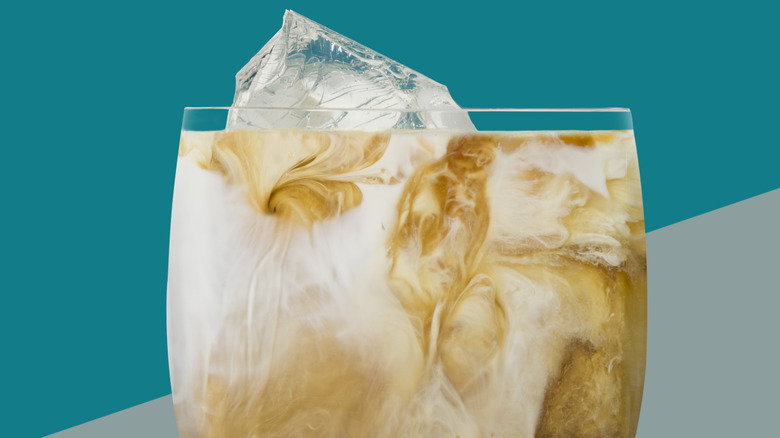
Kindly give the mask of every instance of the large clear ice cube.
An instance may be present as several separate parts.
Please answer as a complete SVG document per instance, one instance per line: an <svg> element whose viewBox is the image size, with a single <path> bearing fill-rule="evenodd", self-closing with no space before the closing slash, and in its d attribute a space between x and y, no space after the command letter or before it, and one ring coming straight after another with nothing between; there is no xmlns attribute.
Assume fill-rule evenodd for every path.
<svg viewBox="0 0 780 438"><path fill-rule="evenodd" d="M232 107L321 109L312 111L288 111L280 110L254 111L232 110L228 122L228 129L257 128L378 129L419 129L423 128L474 129L468 117L453 100L446 87L407 67L292 11L285 12L282 29L236 74L236 91Z"/></svg>

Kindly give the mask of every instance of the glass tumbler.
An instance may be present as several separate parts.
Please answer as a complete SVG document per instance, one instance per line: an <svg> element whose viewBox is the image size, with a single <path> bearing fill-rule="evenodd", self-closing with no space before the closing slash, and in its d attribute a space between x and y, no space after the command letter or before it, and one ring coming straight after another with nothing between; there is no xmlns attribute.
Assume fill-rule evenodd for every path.
<svg viewBox="0 0 780 438"><path fill-rule="evenodd" d="M572 110L467 110L423 111L262 108L186 108L179 147L172 210L168 288L168 344L173 397L181 437L634 437L637 425L644 381L646 342L646 250L639 170L630 112L624 109ZM237 114L244 120L287 120L285 128L225 128ZM467 120L466 129L435 128L437 120Z"/></svg>

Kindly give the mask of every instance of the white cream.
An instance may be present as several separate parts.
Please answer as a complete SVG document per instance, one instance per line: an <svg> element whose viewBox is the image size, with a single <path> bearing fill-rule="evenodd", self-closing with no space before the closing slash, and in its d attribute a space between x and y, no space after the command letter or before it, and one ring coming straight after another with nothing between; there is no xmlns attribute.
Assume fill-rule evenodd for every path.
<svg viewBox="0 0 780 438"><path fill-rule="evenodd" d="M555 264L595 263L618 267L631 255L625 245L630 236L628 207L611 201L610 181L623 179L636 164L630 133L614 142L586 149L576 146L533 143L510 152L497 148L495 158L487 168L486 191L490 221L478 270L485 270L506 320L498 351L466 386L455 386L446 363L441 361L439 325L456 317L443 301L436 306L430 331L431 346L423 347L414 322L387 281L393 259L388 244L398 224L399 201L412 174L443 157L452 134L393 133L381 159L369 166L343 175L344 181L361 181L376 176L377 183L357 182L363 198L360 204L336 216L305 226L288 226L277 216L257 212L247 200L247 188L228 183L222 174L196 165L210 160L213 133L182 133L191 153L178 159L172 218L168 304L169 346L173 392L182 436L200 436L209 421L211 434L219 437L214 425L206 388L215 380L260 407L264 391L293 372L340 380L331 368L344 365L363 387L356 387L350 396L361 397L375 415L370 434L377 437L414 436L535 436L551 380L556 377L570 339L583 337L600 349L610 338L598 329L609 316L610 309ZM357 425L345 430L319 406L306 413L304 404L297 419L277 430L291 436L313 428L315 436L366 433ZM544 183L518 177L535 169L555 175ZM398 274L422 291L413 267ZM468 230L469 224L454 224L448 240ZM597 217L575 227L578 211ZM284 160L281 150L265 153L269 160ZM328 358L310 365L300 358ZM331 388L341 399L352 400L338 388ZM339 350L333 358L319 347ZM483 312L461 318L483 318Z"/></svg>

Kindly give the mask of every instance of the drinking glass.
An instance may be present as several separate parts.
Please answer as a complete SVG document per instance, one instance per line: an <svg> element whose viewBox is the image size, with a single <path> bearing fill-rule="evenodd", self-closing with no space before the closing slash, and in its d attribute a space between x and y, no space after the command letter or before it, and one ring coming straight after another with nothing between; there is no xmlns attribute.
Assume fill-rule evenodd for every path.
<svg viewBox="0 0 780 438"><path fill-rule="evenodd" d="M168 344L173 397L180 435L186 437L634 437L643 390L646 346L646 250L639 170L630 112L624 109L552 110L488 109L407 111L398 110L259 108L186 108L184 115L173 196L168 287ZM227 128L231 120L262 121L275 128Z"/></svg>

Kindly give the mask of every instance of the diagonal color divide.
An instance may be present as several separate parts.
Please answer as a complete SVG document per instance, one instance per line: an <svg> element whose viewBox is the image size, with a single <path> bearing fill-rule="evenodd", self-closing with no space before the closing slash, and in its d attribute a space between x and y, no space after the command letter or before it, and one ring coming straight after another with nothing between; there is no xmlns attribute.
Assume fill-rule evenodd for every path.
<svg viewBox="0 0 780 438"><path fill-rule="evenodd" d="M780 393L780 383L775 370L780 358L776 337L780 330L776 315L780 307L780 282L776 278L780 264L780 190L779 189L649 233L648 234L648 348L646 382L637 437L684 436L730 437L766 435L774 429L776 394ZM169 395L49 436L50 438L147 437L172 438L177 436L172 401Z"/></svg>
<svg viewBox="0 0 780 438"><path fill-rule="evenodd" d="M162 397L118 412L65 430L48 436L47 438L166 438L178 438L171 395Z"/></svg>

